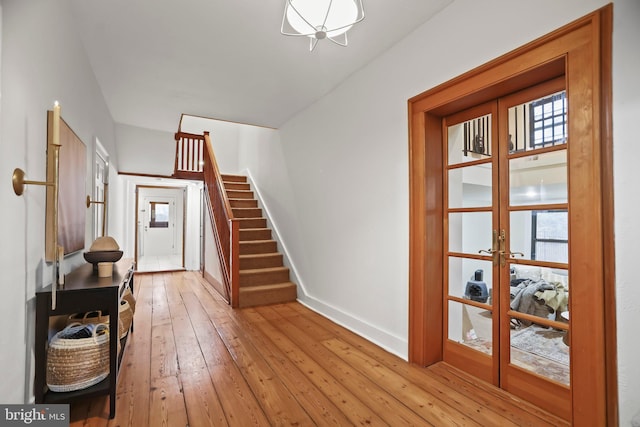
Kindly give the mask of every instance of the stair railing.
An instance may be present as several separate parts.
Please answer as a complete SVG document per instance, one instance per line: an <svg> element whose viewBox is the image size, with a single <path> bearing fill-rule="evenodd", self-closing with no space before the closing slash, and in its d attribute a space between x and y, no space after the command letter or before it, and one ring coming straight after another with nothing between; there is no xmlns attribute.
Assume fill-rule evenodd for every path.
<svg viewBox="0 0 640 427"><path fill-rule="evenodd" d="M203 166L205 190L205 197L213 227L217 247L226 291L231 307L238 307L239 291L239 223L234 217L214 154L209 132L204 132L203 159Z"/></svg>
<svg viewBox="0 0 640 427"><path fill-rule="evenodd" d="M185 177L192 176L197 179L199 175L203 172L204 162L205 141L203 135L193 134L179 131L175 134L176 146L176 152L174 170L175 175Z"/></svg>

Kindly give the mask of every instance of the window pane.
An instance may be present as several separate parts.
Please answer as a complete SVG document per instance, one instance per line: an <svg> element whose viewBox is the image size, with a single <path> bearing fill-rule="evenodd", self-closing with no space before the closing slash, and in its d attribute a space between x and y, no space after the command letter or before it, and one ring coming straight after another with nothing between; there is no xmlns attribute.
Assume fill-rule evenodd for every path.
<svg viewBox="0 0 640 427"><path fill-rule="evenodd" d="M513 153L562 144L566 143L568 139L567 114L568 108L566 96L566 92L562 91L552 95L511 107L508 112L509 151Z"/></svg>
<svg viewBox="0 0 640 427"><path fill-rule="evenodd" d="M492 262L488 261L467 258L453 257L449 257L449 295L464 298L483 303L492 304Z"/></svg>
<svg viewBox="0 0 640 427"><path fill-rule="evenodd" d="M510 362L514 365L562 384L570 385L570 356L568 336L568 331L544 327L534 324L527 326L520 326L512 328L510 332ZM516 323L516 319L512 319L512 325Z"/></svg>
<svg viewBox="0 0 640 427"><path fill-rule="evenodd" d="M477 255L481 249L490 249L492 245L492 212L465 212L463 213L450 213L448 217L449 219L449 251L454 252L473 254Z"/></svg>
<svg viewBox="0 0 640 427"><path fill-rule="evenodd" d="M536 219L536 239L568 240L568 211L538 211L535 213Z"/></svg>
<svg viewBox="0 0 640 427"><path fill-rule="evenodd" d="M488 159L491 155L491 114L477 118L448 127L448 164L455 164L482 159Z"/></svg>
<svg viewBox="0 0 640 427"><path fill-rule="evenodd" d="M477 351L491 355L492 351L492 312L487 310L452 301L449 301L448 310L448 339L464 345Z"/></svg>
<svg viewBox="0 0 640 427"><path fill-rule="evenodd" d="M473 207L488 207L492 205L492 165L489 163L478 165L452 169L448 172L448 203L450 208Z"/></svg>
<svg viewBox="0 0 640 427"><path fill-rule="evenodd" d="M567 158L566 149L543 154L511 159L509 163L510 195L510 206L537 204L567 203L568 199L567 184Z"/></svg>
<svg viewBox="0 0 640 427"><path fill-rule="evenodd" d="M149 228L169 228L169 203L165 202L150 202L150 217Z"/></svg>
<svg viewBox="0 0 640 427"><path fill-rule="evenodd" d="M514 253L518 252L517 258L562 263L568 263L568 218L567 211L550 211L529 210L525 211L514 211L510 213L510 250Z"/></svg>

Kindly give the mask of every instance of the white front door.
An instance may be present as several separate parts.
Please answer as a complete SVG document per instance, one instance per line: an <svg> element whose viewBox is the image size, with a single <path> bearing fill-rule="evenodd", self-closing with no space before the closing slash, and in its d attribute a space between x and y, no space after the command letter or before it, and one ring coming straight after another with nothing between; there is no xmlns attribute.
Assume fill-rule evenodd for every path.
<svg viewBox="0 0 640 427"><path fill-rule="evenodd" d="M148 271L159 269L165 269L171 265L171 269L183 267L184 190L183 188L152 187L139 186L137 190L138 195L137 204L138 208L137 217L137 260L139 270Z"/></svg>
<svg viewBox="0 0 640 427"><path fill-rule="evenodd" d="M176 197L163 197L153 196L143 198L144 213L143 218L143 254L146 256L158 256L175 255L177 252L176 211Z"/></svg>

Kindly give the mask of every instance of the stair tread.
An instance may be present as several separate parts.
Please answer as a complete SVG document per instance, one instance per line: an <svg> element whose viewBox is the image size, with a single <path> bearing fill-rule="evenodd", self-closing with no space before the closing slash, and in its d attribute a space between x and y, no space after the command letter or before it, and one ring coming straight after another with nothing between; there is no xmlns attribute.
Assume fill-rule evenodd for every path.
<svg viewBox="0 0 640 427"><path fill-rule="evenodd" d="M247 275L252 274L257 274L275 272L288 271L289 269L288 267L280 266L276 267L271 267L252 269L248 269L240 270L240 274L242 275L243 274Z"/></svg>
<svg viewBox="0 0 640 427"><path fill-rule="evenodd" d="M241 292L245 292L250 291L256 289L264 290L268 289L272 289L292 287L296 287L295 283L289 281L287 282L282 282L273 284L255 285L247 286L239 288Z"/></svg>
<svg viewBox="0 0 640 427"><path fill-rule="evenodd" d="M275 242L275 240L271 239L266 239L268 240L261 239L263 240L256 240L240 241L240 244L256 244L270 242Z"/></svg>
<svg viewBox="0 0 640 427"><path fill-rule="evenodd" d="M278 252L274 252L270 253L266 253L248 254L242 254L238 256L241 258L255 258L280 256L281 254Z"/></svg>

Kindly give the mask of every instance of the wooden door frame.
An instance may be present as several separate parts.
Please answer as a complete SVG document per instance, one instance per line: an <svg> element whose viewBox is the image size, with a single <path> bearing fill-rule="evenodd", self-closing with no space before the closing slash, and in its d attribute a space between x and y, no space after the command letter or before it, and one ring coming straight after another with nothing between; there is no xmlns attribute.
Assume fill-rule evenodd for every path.
<svg viewBox="0 0 640 427"><path fill-rule="evenodd" d="M409 116L410 222L409 273L409 361L426 367L443 359L443 242L442 219L443 208L442 173L442 117L475 105L560 76L566 76L569 104L576 106L568 113L570 137L581 142L569 145L569 160L573 167L570 183L571 203L570 221L579 221L593 231L586 236L572 236L572 282L593 284L579 287L572 297L585 305L571 310L572 341L581 343L580 357L572 359L571 413L567 417L574 425L618 425L618 410L615 298L615 257L613 241L612 82L611 60L613 5L609 5L503 56L408 100Z"/></svg>

